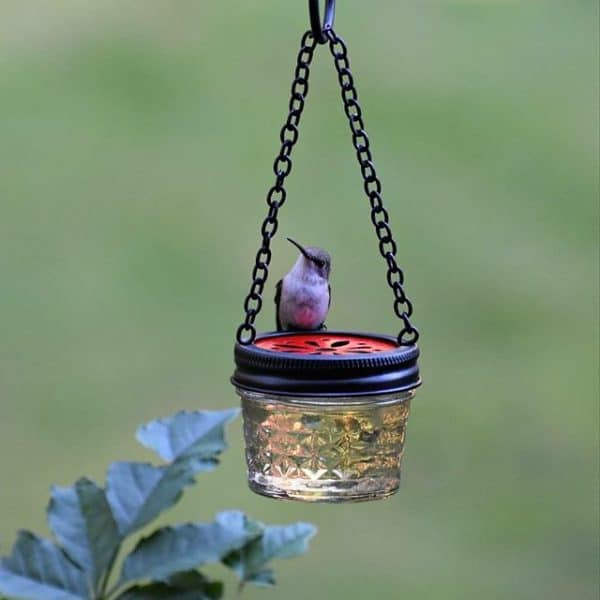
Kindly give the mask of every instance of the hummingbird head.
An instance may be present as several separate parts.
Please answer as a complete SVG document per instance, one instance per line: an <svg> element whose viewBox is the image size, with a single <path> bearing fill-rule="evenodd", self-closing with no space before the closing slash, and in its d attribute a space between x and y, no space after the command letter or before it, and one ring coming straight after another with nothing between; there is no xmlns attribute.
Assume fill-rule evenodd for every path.
<svg viewBox="0 0 600 600"><path fill-rule="evenodd" d="M287 238L289 242L296 246L300 250L301 254L300 260L303 262L303 267L315 273L324 279L328 280L331 268L331 256L327 251L321 248L312 246L304 247L290 238Z"/></svg>

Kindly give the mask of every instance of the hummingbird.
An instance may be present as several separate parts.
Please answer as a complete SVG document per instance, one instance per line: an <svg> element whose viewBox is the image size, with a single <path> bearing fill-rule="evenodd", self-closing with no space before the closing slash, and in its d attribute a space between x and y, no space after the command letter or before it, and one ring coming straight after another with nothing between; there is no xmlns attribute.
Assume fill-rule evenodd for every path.
<svg viewBox="0 0 600 600"><path fill-rule="evenodd" d="M276 285L275 303L276 307L276 319L277 331L292 330L314 330L323 329L324 325L331 302L331 290L329 282L329 277L331 266L331 258L328 252L321 248L309 246L304 247L292 239L286 239L299 249L300 255L291 270Z"/></svg>

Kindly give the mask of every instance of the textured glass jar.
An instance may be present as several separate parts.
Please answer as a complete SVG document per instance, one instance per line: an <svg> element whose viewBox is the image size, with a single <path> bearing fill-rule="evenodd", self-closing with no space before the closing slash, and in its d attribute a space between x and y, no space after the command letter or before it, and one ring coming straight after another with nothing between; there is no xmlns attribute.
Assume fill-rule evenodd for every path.
<svg viewBox="0 0 600 600"><path fill-rule="evenodd" d="M249 487L257 493L272 497L325 502L368 500L387 497L397 490L400 482L401 464L412 391L363 398L343 397L333 399L304 397L292 398L238 390L242 400Z"/></svg>
<svg viewBox="0 0 600 600"><path fill-rule="evenodd" d="M274 498L324 502L362 501L388 497L398 489L410 403L420 382L417 360L419 353L417 346L398 346L395 339L381 335L338 332L286 333L260 335L253 344L235 346L236 371L231 379L242 402L249 486L254 492Z"/></svg>

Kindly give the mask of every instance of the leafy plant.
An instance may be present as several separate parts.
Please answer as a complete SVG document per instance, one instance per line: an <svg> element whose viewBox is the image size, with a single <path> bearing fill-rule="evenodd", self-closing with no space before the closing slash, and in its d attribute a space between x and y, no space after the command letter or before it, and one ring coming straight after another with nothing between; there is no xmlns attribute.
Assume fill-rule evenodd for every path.
<svg viewBox="0 0 600 600"><path fill-rule="evenodd" d="M0 594L31 600L217 600L223 597L223 583L206 578L198 569L204 565L219 562L233 570L239 579L239 592L246 584L273 585L276 580L269 564L272 559L293 557L307 551L309 540L316 531L313 525L301 522L286 526L271 526L255 521L238 511L220 512L212 523L189 523L160 528L139 540L129 555L123 559L118 577L114 572L119 553L125 539L151 522L162 512L176 503L186 487L193 484L198 473L214 470L218 463L218 456L226 447L224 427L240 412L235 410L182 412L165 419L152 421L138 429L137 439L166 462L162 465L134 462L117 462L109 466L105 489L86 478L81 478L71 487L52 487L50 502L47 509L48 520L57 542L40 538L28 531L20 532L10 555L0 561Z"/></svg>

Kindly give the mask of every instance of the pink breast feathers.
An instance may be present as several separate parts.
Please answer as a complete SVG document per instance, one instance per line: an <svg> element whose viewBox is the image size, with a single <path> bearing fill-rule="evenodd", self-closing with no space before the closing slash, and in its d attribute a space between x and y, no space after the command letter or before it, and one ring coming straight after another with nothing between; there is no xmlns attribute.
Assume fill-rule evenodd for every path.
<svg viewBox="0 0 600 600"><path fill-rule="evenodd" d="M296 326L307 329L312 329L318 327L321 323L319 316L315 310L308 307L304 306L295 310L294 318L296 322Z"/></svg>

